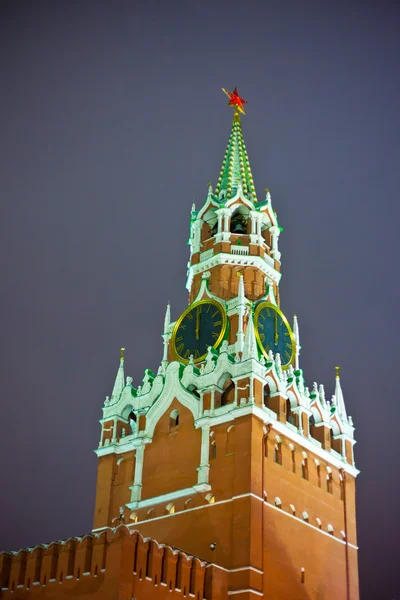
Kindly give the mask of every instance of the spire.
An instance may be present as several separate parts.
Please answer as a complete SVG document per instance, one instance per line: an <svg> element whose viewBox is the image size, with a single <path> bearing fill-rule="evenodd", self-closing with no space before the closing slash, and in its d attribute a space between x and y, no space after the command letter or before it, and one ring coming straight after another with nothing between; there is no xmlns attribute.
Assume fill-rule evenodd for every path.
<svg viewBox="0 0 400 600"><path fill-rule="evenodd" d="M251 358L258 360L258 353L256 340L254 330L253 320L252 313L249 311L249 315L243 350L242 357L242 361L247 360Z"/></svg>
<svg viewBox="0 0 400 600"><path fill-rule="evenodd" d="M340 367L335 367L336 371L336 378L335 397L339 415L343 420L347 421L347 415L344 400L343 393L341 388L340 379Z"/></svg>
<svg viewBox="0 0 400 600"><path fill-rule="evenodd" d="M239 112L240 108L237 100L231 104L236 106L233 121L232 128L217 185L215 191L215 195L219 198L221 192L224 192L223 197L230 198L235 196L240 185L245 196L251 196L254 203L257 202L256 193L246 148L243 137ZM237 96L243 104L245 102Z"/></svg>
<svg viewBox="0 0 400 600"><path fill-rule="evenodd" d="M112 393L111 398L111 403L118 401L125 385L124 370L124 358L125 348L121 348L120 353L120 364L117 373Z"/></svg>

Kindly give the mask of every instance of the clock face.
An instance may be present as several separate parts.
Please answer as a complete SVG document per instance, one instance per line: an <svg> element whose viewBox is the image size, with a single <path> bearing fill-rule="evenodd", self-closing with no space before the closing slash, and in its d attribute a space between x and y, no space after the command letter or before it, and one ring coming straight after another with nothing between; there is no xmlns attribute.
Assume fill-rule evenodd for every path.
<svg viewBox="0 0 400 600"><path fill-rule="evenodd" d="M212 300L202 300L191 305L181 316L176 323L172 335L172 347L176 358L182 362L188 362L191 354L195 360L193 361L198 362L204 359L207 354L207 350L209 346L217 347L223 339L226 329L227 320L225 311L223 307L219 302Z"/></svg>
<svg viewBox="0 0 400 600"><path fill-rule="evenodd" d="M265 302L261 302L257 307L255 313L255 332L258 343L266 358L271 349L274 354L279 353L281 358L282 367L287 369L293 361L295 356L295 342L291 328L282 312L275 305Z"/></svg>

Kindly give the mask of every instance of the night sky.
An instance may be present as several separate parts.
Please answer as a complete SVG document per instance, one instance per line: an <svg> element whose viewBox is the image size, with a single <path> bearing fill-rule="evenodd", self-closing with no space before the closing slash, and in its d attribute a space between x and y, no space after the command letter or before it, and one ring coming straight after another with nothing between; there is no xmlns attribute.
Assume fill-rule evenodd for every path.
<svg viewBox="0 0 400 600"><path fill-rule="evenodd" d="M399 600L398 550L400 491L398 460L399 401L396 393L399 364L399 254L398 250L400 137L399 10L394 1L276 0L257 2L55 1L2 1L0 5L0 226L1 480L0 550L14 550L91 531L98 460L92 450L98 446L102 401L111 392L122 346L126 347L126 373L139 385L146 367L156 371L162 358L162 330L166 303L171 302L173 320L187 307L186 274L190 209L194 200L199 208L206 196L208 182L216 182L231 127L232 112L220 87L237 88L248 101L243 130L259 199L268 186L283 229L280 241L282 264L281 303L289 319L298 314L302 347L300 362L308 385L324 383L328 399L334 391L335 365L340 365L345 402L356 427L355 458L360 471L357 493L361 599Z"/></svg>

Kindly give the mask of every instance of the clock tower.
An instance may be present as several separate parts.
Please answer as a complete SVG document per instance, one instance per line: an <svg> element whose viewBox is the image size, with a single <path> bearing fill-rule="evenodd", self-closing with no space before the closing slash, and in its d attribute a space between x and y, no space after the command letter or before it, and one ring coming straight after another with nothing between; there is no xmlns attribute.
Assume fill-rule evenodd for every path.
<svg viewBox="0 0 400 600"><path fill-rule="evenodd" d="M123 350L113 390L104 405L98 456L98 476L93 531L96 535L123 522L130 531L138 531L144 536L145 576L154 579L153 548L147 537L218 567L224 578L220 588L221 598L233 597L238 600L275 599L358 600L358 577L355 502L354 426L346 410L337 368L334 393L329 401L322 385L313 384L308 388L300 364L300 339L297 318L288 320L282 311L279 290L281 275L279 240L281 230L268 188L262 199L258 198L243 137L241 119L245 102L235 91L226 93L234 109L233 124L216 187L209 186L207 196L198 211L193 204L190 217L190 257L186 284L189 295L189 308L177 312L174 321L168 305L163 330L163 357L156 373L147 368L140 386L125 376ZM179 570L178 562L168 584L170 589L175 589Z"/></svg>

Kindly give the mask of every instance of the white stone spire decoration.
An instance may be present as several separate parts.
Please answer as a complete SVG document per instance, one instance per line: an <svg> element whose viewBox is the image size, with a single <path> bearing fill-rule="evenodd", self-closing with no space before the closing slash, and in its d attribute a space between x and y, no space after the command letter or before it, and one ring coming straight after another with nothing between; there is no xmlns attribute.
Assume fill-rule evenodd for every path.
<svg viewBox="0 0 400 600"><path fill-rule="evenodd" d="M301 346L300 344L299 329L297 317L298 316L294 315L293 320L293 334L296 345L295 352L295 370L299 370L299 357Z"/></svg>
<svg viewBox="0 0 400 600"><path fill-rule="evenodd" d="M340 367L336 367L336 383L335 392L336 402L338 410L339 416L345 421L347 421L347 415L344 400L343 393L341 388L340 379Z"/></svg>
<svg viewBox="0 0 400 600"><path fill-rule="evenodd" d="M238 296L238 320L237 343L237 352L243 352L245 336L243 326L244 315L247 302L245 295L244 280L242 273L239 277Z"/></svg>
<svg viewBox="0 0 400 600"><path fill-rule="evenodd" d="M124 366L124 358L125 348L121 348L120 353L120 364L117 373L112 393L111 398L110 404L118 401L123 390L125 385Z"/></svg>
<svg viewBox="0 0 400 600"><path fill-rule="evenodd" d="M170 304L168 302L167 306L164 321L164 331L162 335L164 343L163 354L162 366L164 371L168 363L168 346L170 335L168 331L171 320Z"/></svg>
<svg viewBox="0 0 400 600"><path fill-rule="evenodd" d="M242 361L244 361L252 358L258 360L258 355L257 344L255 336L254 329L252 313L249 310L249 315L247 328L242 355Z"/></svg>

